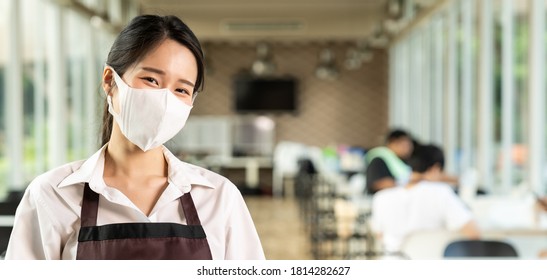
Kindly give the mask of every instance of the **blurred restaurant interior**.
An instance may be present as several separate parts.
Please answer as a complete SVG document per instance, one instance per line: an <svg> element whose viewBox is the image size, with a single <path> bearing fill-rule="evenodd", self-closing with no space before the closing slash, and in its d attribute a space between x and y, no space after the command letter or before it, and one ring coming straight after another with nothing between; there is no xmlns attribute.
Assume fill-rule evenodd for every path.
<svg viewBox="0 0 547 280"><path fill-rule="evenodd" d="M547 197L546 66L547 3L543 0L116 0L0 0L0 182L0 253L6 249L17 205L26 187L35 177L52 168L91 156L100 147L99 130L105 97L99 86L105 59L116 35L134 16L141 14L177 15L190 26L200 40L205 56L205 87L196 100L185 128L165 145L182 160L214 171L230 179L241 191L257 228L267 259L287 260L412 259L446 259L446 245L461 238L457 232L442 229L409 235L399 255L386 253L371 226L373 194L366 193L366 152L384 144L385 136L393 129L406 130L417 143L431 143L442 148L445 156L444 171L458 178L453 190L474 216L484 241L501 240L514 247L517 259L547 259L547 209L540 206L541 197Z"/></svg>

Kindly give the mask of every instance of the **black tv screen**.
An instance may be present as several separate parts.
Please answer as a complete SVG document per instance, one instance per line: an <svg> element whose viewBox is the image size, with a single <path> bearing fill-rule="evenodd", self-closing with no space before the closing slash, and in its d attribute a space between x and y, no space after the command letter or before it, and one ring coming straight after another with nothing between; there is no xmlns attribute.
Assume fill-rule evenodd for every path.
<svg viewBox="0 0 547 280"><path fill-rule="evenodd" d="M237 77L234 79L235 101L235 110L240 113L265 112L263 113L288 112L295 112L297 108L297 83L296 79L289 77L279 78Z"/></svg>

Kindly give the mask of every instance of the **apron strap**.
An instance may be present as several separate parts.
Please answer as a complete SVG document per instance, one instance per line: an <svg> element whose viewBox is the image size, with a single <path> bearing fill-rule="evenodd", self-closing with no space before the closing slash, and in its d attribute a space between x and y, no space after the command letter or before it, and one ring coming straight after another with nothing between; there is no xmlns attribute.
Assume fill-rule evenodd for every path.
<svg viewBox="0 0 547 280"><path fill-rule="evenodd" d="M186 220L188 225L201 225L201 223L196 209L192 198L190 192L183 194L180 198L181 203Z"/></svg>
<svg viewBox="0 0 547 280"><path fill-rule="evenodd" d="M99 199L99 194L95 192L90 188L88 183L86 181L84 188L84 192L81 209L81 227L87 227L96 226L97 222L98 203Z"/></svg>

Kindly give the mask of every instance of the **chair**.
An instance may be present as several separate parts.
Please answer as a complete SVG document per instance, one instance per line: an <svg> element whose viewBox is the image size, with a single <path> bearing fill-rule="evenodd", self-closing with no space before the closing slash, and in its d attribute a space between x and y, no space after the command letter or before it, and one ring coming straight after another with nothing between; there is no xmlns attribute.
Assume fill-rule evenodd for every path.
<svg viewBox="0 0 547 280"><path fill-rule="evenodd" d="M272 182L273 194L278 197L285 195L293 195L293 193L288 193L285 189L284 180L286 177L294 179L298 174L299 168L299 159L307 157L308 149L306 145L300 143L287 141L283 141L278 143L274 149L273 156L273 173Z"/></svg>
<svg viewBox="0 0 547 280"><path fill-rule="evenodd" d="M514 247L509 243L504 241L498 240L457 240L452 242L445 248L444 253L444 258L455 258L478 257L518 257L518 254Z"/></svg>
<svg viewBox="0 0 547 280"><path fill-rule="evenodd" d="M401 255L405 258L413 260L438 260L443 258L444 249L452 242L456 240L460 240L462 238L459 232L441 229L436 230L425 230L413 232L406 237L401 246Z"/></svg>
<svg viewBox="0 0 547 280"><path fill-rule="evenodd" d="M0 260L4 259L4 255L6 250L13 227L13 221L11 220L14 216L19 203L24 192L12 191L8 196L6 200L0 202Z"/></svg>
<svg viewBox="0 0 547 280"><path fill-rule="evenodd" d="M8 244L11 233L13 228L12 227L0 226L0 260L4 259Z"/></svg>

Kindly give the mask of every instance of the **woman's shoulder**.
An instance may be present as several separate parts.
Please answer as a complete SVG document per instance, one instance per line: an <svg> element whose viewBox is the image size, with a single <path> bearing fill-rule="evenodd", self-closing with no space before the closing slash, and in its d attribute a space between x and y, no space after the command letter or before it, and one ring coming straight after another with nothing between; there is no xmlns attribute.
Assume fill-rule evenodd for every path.
<svg viewBox="0 0 547 280"><path fill-rule="evenodd" d="M227 178L223 175L201 166L185 162L182 162L187 170L191 171L189 175L193 177L192 179L199 181L204 179L206 183L210 184L211 187L215 188L226 188L226 187L230 188L235 187L234 183ZM190 180L193 181L195 180Z"/></svg>
<svg viewBox="0 0 547 280"><path fill-rule="evenodd" d="M65 222L73 220L71 219L78 216L73 214L78 212L79 203L81 202L81 194L82 188L60 188L59 186L64 179L75 172L82 165L83 161L74 161L51 169L35 177L26 188L19 207L26 208L31 208L42 209L41 212L50 218L52 221L57 219L60 222L56 225L61 225Z"/></svg>
<svg viewBox="0 0 547 280"><path fill-rule="evenodd" d="M81 165L86 161L84 160L80 160L67 163L51 169L35 177L30 183L28 187L30 192L42 192L48 189L57 188L62 181L67 177L79 169Z"/></svg>

